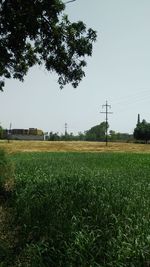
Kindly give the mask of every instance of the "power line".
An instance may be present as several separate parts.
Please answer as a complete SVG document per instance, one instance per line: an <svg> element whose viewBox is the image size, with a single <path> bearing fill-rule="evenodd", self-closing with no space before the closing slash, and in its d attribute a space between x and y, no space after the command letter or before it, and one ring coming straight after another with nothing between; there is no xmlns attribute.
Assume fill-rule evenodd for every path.
<svg viewBox="0 0 150 267"><path fill-rule="evenodd" d="M142 98L146 97L146 98L150 96L150 90L147 89L147 90L140 91L131 93L131 94L122 96L120 97L115 96L114 99L112 97L111 99L114 105L118 105L119 104L121 105L125 103L132 102L132 103L136 101L134 100L140 100Z"/></svg>
<svg viewBox="0 0 150 267"><path fill-rule="evenodd" d="M77 0L70 0L66 2L64 3L67 4L75 1Z"/></svg>
<svg viewBox="0 0 150 267"><path fill-rule="evenodd" d="M109 106L106 99L106 104L101 106L103 107L101 108L105 108L105 112L101 112L99 113L104 113L106 116L105 120L106 122L105 136L106 138L106 147L108 144L108 114L112 114L112 112L110 112L109 113L108 108L111 108L110 104Z"/></svg>

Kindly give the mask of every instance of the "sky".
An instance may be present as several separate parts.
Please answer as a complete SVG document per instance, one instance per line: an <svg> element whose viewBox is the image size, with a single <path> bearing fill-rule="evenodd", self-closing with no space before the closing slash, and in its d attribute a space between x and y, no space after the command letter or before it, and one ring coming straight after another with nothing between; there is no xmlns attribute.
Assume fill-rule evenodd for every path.
<svg viewBox="0 0 150 267"><path fill-rule="evenodd" d="M112 109L108 110L113 113L108 116L110 129L117 132L132 133L136 125L139 112L141 119L145 119L150 122L150 107L149 109L150 98L150 0L78 0L68 4L65 12L68 14L71 21L75 21L82 20L87 26L92 28L97 31L97 40L93 48L93 56L87 59L87 66L85 69L85 76L77 88L75 89L70 85L65 86L63 90L60 90L56 74L49 73L41 67L34 67L30 70L23 83L19 81L11 79L6 81L4 92L0 92L0 123L3 128L9 128L11 122L12 128L37 128L41 129L45 132L55 132L64 133L65 129L65 122L68 126L68 132L76 133L85 131L105 120L105 114L100 112L105 110L103 106L107 100Z"/></svg>

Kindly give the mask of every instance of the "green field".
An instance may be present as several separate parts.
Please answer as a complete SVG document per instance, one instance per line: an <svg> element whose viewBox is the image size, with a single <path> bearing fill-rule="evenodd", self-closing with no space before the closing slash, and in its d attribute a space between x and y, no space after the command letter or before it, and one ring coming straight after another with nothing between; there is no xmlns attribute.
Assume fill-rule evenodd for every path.
<svg viewBox="0 0 150 267"><path fill-rule="evenodd" d="M9 266L14 267L57 267L61 266L66 267L135 267L150 266L150 154L106 153L45 153L21 153L9 155L15 167L15 183L13 183L11 191L3 202L3 212L8 213L6 218L1 221L6 223L1 230L3 234L1 238L0 251L1 267Z"/></svg>

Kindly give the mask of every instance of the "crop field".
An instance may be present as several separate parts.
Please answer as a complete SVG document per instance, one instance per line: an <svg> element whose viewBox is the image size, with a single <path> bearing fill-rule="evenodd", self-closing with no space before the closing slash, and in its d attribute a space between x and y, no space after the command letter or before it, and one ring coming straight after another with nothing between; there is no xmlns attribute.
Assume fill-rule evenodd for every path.
<svg viewBox="0 0 150 267"><path fill-rule="evenodd" d="M150 145L148 144L125 143L121 143L115 142L117 143L109 142L107 148L104 142L98 142L76 141L45 141L16 141L12 140L8 143L7 139L4 141L0 141L0 147L4 149L10 153L23 152L135 152L135 153L139 152L150 153Z"/></svg>
<svg viewBox="0 0 150 267"><path fill-rule="evenodd" d="M14 165L15 177L7 193L6 200L3 204L3 208L9 215L7 219L1 216L0 261L0 267L24 267L28 266L35 267L110 267L146 267L150 266L150 154L112 153L44 153L22 153L10 154L9 156Z"/></svg>

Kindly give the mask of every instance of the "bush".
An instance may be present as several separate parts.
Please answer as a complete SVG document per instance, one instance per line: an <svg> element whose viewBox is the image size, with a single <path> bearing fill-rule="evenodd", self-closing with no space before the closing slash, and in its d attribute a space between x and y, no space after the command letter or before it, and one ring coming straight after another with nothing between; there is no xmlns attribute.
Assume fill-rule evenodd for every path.
<svg viewBox="0 0 150 267"><path fill-rule="evenodd" d="M12 164L7 154L4 150L0 149L0 194L1 196L5 196L9 194L9 193L13 191L14 185L14 169Z"/></svg>

